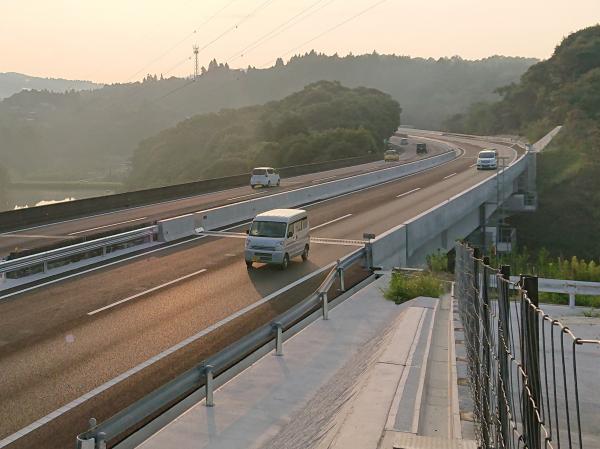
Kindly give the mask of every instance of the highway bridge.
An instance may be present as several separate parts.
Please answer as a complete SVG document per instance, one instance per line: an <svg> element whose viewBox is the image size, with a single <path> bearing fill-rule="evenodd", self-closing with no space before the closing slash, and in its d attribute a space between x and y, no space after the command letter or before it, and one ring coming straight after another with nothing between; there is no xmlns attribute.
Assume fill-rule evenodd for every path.
<svg viewBox="0 0 600 449"><path fill-rule="evenodd" d="M424 263L424 256L438 248L448 250L457 236L465 237L488 223L501 205L506 204L506 211L533 207L535 195L535 155L521 143L504 139L449 135L410 129L411 142L426 141L430 150L428 157L453 153L450 157L423 170L324 199L306 201L315 240L308 262L294 261L285 272L266 265L248 271L243 261L243 240L234 236L195 234L179 240L137 250L104 262L96 263L0 290L0 398L0 447L23 448L39 445L49 448L69 447L78 433L86 430L91 416L101 422L295 304L312 293L324 279L331 264L362 246L365 232L390 239L370 242L374 251L371 265L348 273L347 283L356 282L370 275L369 269ZM66 244L75 236L88 236L137 224L153 224L158 220L193 213L201 217L211 211L320 185L329 188L356 178L390 169L390 164L377 162L284 179L280 188L254 190L244 186L155 204L11 230L0 235L0 254L7 255L16 248L39 249L51 241ZM476 171L476 154L483 148L496 148L507 166L517 164L507 182L495 171ZM445 205L466 219L453 218L446 229L438 217L436 232L431 232L431 224L417 221ZM213 330L214 325L265 298L277 298ZM158 355L204 330L212 330L167 356L150 362ZM236 234L248 228L243 217L225 228ZM423 159L412 151L405 154L398 165L406 165ZM485 192L485 197L462 197L467 192ZM144 367L125 377L118 377L143 363ZM421 241L418 247L410 248L412 236ZM429 239L410 228L412 221ZM407 227L400 238L397 233L399 225ZM392 243L404 238L402 249Z"/></svg>

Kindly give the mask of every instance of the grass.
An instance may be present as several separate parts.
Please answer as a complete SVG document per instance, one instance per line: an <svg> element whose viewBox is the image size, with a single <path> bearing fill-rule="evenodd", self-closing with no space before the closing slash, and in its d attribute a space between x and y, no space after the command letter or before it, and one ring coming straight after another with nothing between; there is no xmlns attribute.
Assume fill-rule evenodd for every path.
<svg viewBox="0 0 600 449"><path fill-rule="evenodd" d="M595 308L591 308L583 312L583 315L590 318L600 318L600 310L599 310Z"/></svg>
<svg viewBox="0 0 600 449"><path fill-rule="evenodd" d="M397 304L399 304L419 296L438 297L443 293L443 281L430 272L406 273L394 272L388 286L383 293L386 298L392 300Z"/></svg>

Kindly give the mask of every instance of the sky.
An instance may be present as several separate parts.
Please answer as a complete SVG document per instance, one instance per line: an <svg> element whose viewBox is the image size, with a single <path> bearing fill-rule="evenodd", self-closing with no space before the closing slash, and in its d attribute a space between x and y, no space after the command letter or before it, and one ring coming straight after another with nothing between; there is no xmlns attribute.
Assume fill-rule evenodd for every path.
<svg viewBox="0 0 600 449"><path fill-rule="evenodd" d="M570 33L600 22L600 0L500 0L495 2L479 0L112 0L0 0L0 72L17 72L37 76L89 80L106 83L136 81L148 73L167 76L187 76L193 73L193 45L198 45L200 66L205 65L214 58L233 67L269 67L279 56L286 60L293 55L311 50L332 54L391 53L416 57L438 57L458 55L467 59L478 59L497 54L545 59L551 56L555 46Z"/></svg>

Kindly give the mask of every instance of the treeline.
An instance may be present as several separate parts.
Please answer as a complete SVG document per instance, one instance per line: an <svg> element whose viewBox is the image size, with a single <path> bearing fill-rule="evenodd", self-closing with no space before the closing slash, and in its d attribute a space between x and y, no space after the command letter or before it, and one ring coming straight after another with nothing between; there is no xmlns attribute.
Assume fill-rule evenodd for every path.
<svg viewBox="0 0 600 449"><path fill-rule="evenodd" d="M238 108L280 99L320 80L338 81L349 87L368 86L386 92L403 105L402 123L428 128L438 128L445 117L463 109L473 102L499 98L492 90L516 80L536 60L496 56L476 61L464 60L458 57L434 59L412 58L401 56L372 54L340 57L318 54L314 52L292 58L286 65L280 59L272 68L238 70L213 60L197 79L165 78L159 74L146 76L143 82L110 85L91 91L56 93L45 91L23 91L0 102L0 158L16 179L31 178L63 180L93 179L100 180L115 179L128 169L127 163L140 141L197 114L216 112L224 108Z"/></svg>
<svg viewBox="0 0 600 449"><path fill-rule="evenodd" d="M377 90L363 87L351 89L343 86L338 82L321 81L307 86L303 90L278 101L270 102L265 105L223 110L219 112L195 116L142 142L136 150L132 160L132 170L126 186L131 189L160 186L239 173L246 173L254 166L268 165L278 167L365 155L383 150L383 140L394 132L399 125L401 108L398 103L388 95Z"/></svg>
<svg viewBox="0 0 600 449"><path fill-rule="evenodd" d="M522 77L519 83L509 85L498 90L503 100L493 103L477 103L464 113L453 116L445 124L447 130L479 134L519 134L528 136L533 142L560 123L564 126L549 148L538 157L538 178L539 210L534 214L526 214L515 217L510 221L518 227L520 242L535 250L546 247L555 255L578 255L589 259L598 257L600 253L600 146L600 24L571 34L557 46L552 57L531 67Z"/></svg>
<svg viewBox="0 0 600 449"><path fill-rule="evenodd" d="M102 87L102 85L87 81L75 80L70 80L58 78L46 78L31 76L23 74L11 72L0 73L0 99L7 97L19 92L24 89L31 90L47 90L55 92L65 92L71 90L87 90Z"/></svg>

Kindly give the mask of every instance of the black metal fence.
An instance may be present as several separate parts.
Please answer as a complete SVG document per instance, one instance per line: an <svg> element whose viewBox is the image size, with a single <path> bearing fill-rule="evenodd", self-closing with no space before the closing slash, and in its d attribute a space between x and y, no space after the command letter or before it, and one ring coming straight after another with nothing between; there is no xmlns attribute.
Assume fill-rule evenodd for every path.
<svg viewBox="0 0 600 449"><path fill-rule="evenodd" d="M582 415L580 405L580 380L578 376L578 353L584 347L600 348L600 340L578 338L571 330L560 321L551 317L539 307L536 276L522 276L519 284L510 283L510 266L490 267L488 257L481 257L478 250L459 243L456 248L456 276L455 293L464 330L470 386L474 405L477 438L481 448L596 448L596 437L587 438L582 426ZM593 434L600 428L600 415L585 416ZM585 379L595 383L595 389L600 389L600 382L596 379ZM600 357L599 359L596 374L600 374Z"/></svg>

